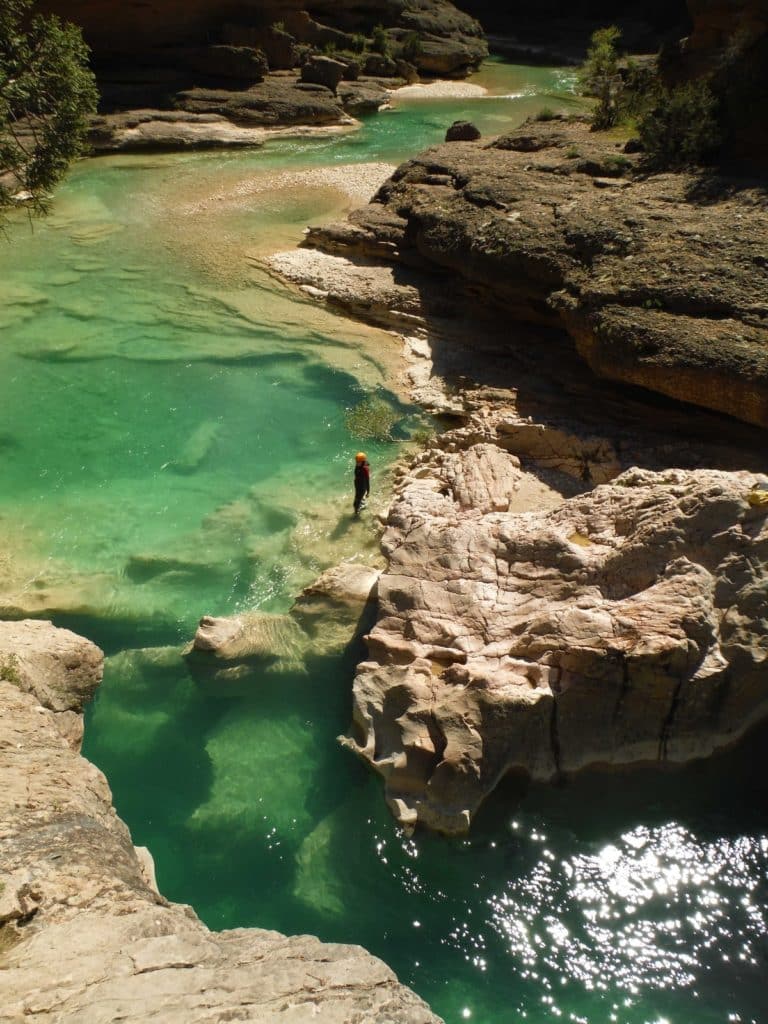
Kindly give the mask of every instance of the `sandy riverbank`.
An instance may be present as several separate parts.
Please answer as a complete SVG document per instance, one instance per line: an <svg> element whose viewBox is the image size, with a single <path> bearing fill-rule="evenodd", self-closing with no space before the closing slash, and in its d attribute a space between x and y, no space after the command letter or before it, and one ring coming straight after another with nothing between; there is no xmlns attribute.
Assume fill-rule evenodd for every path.
<svg viewBox="0 0 768 1024"><path fill-rule="evenodd" d="M293 193L319 189L333 190L354 203L364 204L368 202L376 191L395 170L395 165L382 162L365 163L256 173L232 182L216 190L182 204L176 209L180 215L190 215L247 204L255 197L289 191Z"/></svg>
<svg viewBox="0 0 768 1024"><path fill-rule="evenodd" d="M391 96L394 100L403 99L426 99L473 98L488 95L488 89L480 85L463 81L437 80L432 82L411 84L392 90Z"/></svg>

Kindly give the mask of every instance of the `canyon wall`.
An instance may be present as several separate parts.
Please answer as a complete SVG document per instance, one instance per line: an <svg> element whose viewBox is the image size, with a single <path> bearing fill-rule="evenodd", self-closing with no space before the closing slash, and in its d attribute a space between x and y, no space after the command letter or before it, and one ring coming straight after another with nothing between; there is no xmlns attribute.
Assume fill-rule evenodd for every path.
<svg viewBox="0 0 768 1024"><path fill-rule="evenodd" d="M293 69L313 55L342 56L348 77L355 78L360 74L389 77L411 73L463 76L488 53L481 25L447 0L366 0L362 3L291 0L284 2L248 0L153 0L138 6L126 0L40 0L41 11L56 14L80 26L91 51L106 110L146 106L176 106L175 98L181 90L198 87L248 88L263 80L268 71ZM384 30L375 45L371 37L378 25ZM311 78L307 80L335 87L335 83Z"/></svg>
<svg viewBox="0 0 768 1024"><path fill-rule="evenodd" d="M346 743L384 776L389 805L400 822L455 833L465 832L483 799L510 771L550 780L588 766L689 761L731 743L768 712L764 682L768 660L768 479L764 474L764 431L768 424L768 279L768 198L759 181L689 173L647 174L637 153L581 122L553 119L493 139L445 143L403 164L369 204L341 223L310 229L301 251L274 256L272 267L336 308L404 333L416 364L417 396L464 424L433 439L399 480L382 541L389 565L378 582L379 615L354 684L354 718Z"/></svg>

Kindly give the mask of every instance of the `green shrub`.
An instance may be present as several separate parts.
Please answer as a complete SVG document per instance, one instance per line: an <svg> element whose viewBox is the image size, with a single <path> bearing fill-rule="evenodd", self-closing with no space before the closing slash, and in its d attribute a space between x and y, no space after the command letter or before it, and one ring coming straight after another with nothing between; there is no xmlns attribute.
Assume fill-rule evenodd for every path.
<svg viewBox="0 0 768 1024"><path fill-rule="evenodd" d="M639 65L630 58L622 75L620 88L617 98L619 121L629 126L634 126L641 117L645 115L656 99L660 86L656 64Z"/></svg>
<svg viewBox="0 0 768 1024"><path fill-rule="evenodd" d="M558 115L549 107L544 107L539 110L534 117L535 122L548 122L557 119Z"/></svg>
<svg viewBox="0 0 768 1024"><path fill-rule="evenodd" d="M360 33L352 34L351 41L351 49L356 53L362 53L366 50L368 43L366 36Z"/></svg>
<svg viewBox="0 0 768 1024"><path fill-rule="evenodd" d="M13 204L16 192L28 192L31 208L38 213L46 212L50 204L50 193L64 175L69 165L85 149L90 114L96 111L98 95L93 74L89 68L89 51L78 28L53 16L34 15L32 0L1 0L0 5L0 172L0 209ZM20 125L25 126L26 137L19 136Z"/></svg>
<svg viewBox="0 0 768 1024"><path fill-rule="evenodd" d="M645 150L647 164L654 169L675 169L700 163L712 153L721 141L721 130L718 120L717 102L707 82L700 81L685 84L671 89L660 88L657 93L655 103L638 121L638 134Z"/></svg>
<svg viewBox="0 0 768 1024"><path fill-rule="evenodd" d="M384 56L390 56L390 40L383 25L379 24L373 29L371 46L374 51L379 53Z"/></svg>
<svg viewBox="0 0 768 1024"><path fill-rule="evenodd" d="M403 58L411 63L422 53L423 49L422 41L420 35L416 32L409 32L403 40L401 53Z"/></svg>
<svg viewBox="0 0 768 1024"><path fill-rule="evenodd" d="M391 441L393 428L398 420L398 415L392 406L384 399L378 396L369 396L347 411L345 418L346 428L353 437L383 441Z"/></svg>
<svg viewBox="0 0 768 1024"><path fill-rule="evenodd" d="M631 169L632 165L632 161L627 157L621 154L610 154L604 158L604 162L608 176L614 175L621 176L627 170Z"/></svg>

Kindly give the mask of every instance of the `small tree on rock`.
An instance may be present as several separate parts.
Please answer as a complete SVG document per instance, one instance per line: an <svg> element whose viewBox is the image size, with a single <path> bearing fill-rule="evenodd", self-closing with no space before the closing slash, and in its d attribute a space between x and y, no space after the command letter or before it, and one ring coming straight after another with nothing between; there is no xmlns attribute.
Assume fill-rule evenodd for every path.
<svg viewBox="0 0 768 1024"><path fill-rule="evenodd" d="M377 24L372 31L372 39L371 46L372 50L384 56L389 56L391 48L389 37L386 30L382 24Z"/></svg>
<svg viewBox="0 0 768 1024"><path fill-rule="evenodd" d="M621 35L620 31L615 25L594 31L586 59L578 74L584 93L597 97L598 102L593 115L593 126L595 130L604 130L614 126L618 117L618 94L621 84L618 64L619 58L616 45Z"/></svg>

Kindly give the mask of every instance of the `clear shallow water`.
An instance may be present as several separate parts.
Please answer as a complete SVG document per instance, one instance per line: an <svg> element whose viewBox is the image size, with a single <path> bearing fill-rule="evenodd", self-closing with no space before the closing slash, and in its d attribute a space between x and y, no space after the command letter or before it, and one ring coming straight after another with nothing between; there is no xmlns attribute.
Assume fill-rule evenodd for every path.
<svg viewBox="0 0 768 1024"><path fill-rule="evenodd" d="M332 139L281 141L260 152L105 159L78 166L59 196L53 217L30 232L21 228L0 256L0 512L7 542L0 563L5 604L25 601L90 635L108 651L105 681L87 722L85 752L108 773L119 812L155 857L161 889L172 899L190 902L212 927L256 925L363 944L386 960L450 1022L582 1021L639 1024L765 1021L767 788L760 769L766 734L756 734L737 752L671 775L585 775L564 788L508 789L485 808L467 841L405 836L392 825L377 780L334 742L350 721L349 687L357 649L243 679L237 695L194 682L178 654L200 614L250 608L284 611L301 584L340 557L375 558L370 524L349 522L349 459L359 443L345 432L344 412L365 390L384 387L396 359L388 336L348 324L290 296L262 274L249 257L297 242L304 224L338 214L349 204L313 171L347 163L395 162L440 139L451 120L468 117L487 131L502 131L540 108L572 105L557 72L488 65L478 80L509 98L414 101L369 120L360 134ZM394 447L368 445L378 486ZM413 411L401 407L405 434Z"/></svg>

